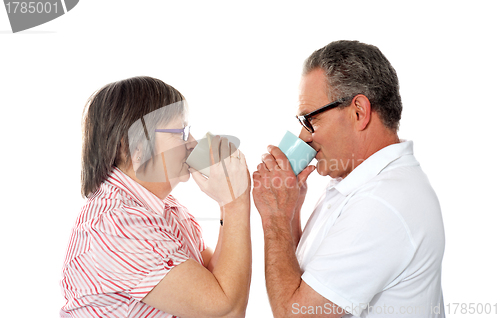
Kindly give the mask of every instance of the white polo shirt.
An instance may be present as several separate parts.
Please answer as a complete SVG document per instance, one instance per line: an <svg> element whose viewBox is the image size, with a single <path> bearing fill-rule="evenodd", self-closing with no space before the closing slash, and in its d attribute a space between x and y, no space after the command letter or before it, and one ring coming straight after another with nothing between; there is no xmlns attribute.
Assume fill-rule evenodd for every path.
<svg viewBox="0 0 500 318"><path fill-rule="evenodd" d="M444 311L441 284L441 267L445 242L443 225L439 202L427 178L413 154L413 141L403 141L384 148L374 154L358 166L344 179L332 179L321 197L304 230L296 254L303 273L302 279L317 292L349 313L346 317L444 317Z"/></svg>

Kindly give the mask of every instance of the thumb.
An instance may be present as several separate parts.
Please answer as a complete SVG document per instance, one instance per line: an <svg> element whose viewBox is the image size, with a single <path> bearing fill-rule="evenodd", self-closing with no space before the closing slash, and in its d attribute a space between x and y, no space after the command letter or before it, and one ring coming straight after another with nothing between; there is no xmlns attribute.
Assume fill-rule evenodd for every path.
<svg viewBox="0 0 500 318"><path fill-rule="evenodd" d="M310 174L315 170L315 166L311 165L307 167L297 176L298 178L299 186L302 186L306 181Z"/></svg>
<svg viewBox="0 0 500 318"><path fill-rule="evenodd" d="M192 168L190 168L188 169L192 176L195 181L202 191L203 189L204 191L208 179L205 177L198 171Z"/></svg>

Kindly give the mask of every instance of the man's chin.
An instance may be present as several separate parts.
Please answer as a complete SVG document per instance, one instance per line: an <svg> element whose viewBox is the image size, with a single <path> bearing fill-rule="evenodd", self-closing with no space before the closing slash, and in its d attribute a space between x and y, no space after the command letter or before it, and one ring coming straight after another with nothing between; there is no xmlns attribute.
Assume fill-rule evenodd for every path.
<svg viewBox="0 0 500 318"><path fill-rule="evenodd" d="M327 176L328 174L328 172L321 169L317 169L318 174L321 176Z"/></svg>
<svg viewBox="0 0 500 318"><path fill-rule="evenodd" d="M321 164L319 162L316 166L316 170L317 172L320 176L324 176L328 175L330 171L328 171L328 169Z"/></svg>

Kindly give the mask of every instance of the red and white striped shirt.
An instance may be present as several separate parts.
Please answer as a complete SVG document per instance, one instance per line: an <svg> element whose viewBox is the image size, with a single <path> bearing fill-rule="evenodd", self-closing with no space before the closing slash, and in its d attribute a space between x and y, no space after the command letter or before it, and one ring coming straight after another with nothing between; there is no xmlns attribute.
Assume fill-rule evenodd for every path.
<svg viewBox="0 0 500 318"><path fill-rule="evenodd" d="M64 264L61 285L67 303L61 310L61 317L174 317L145 304L141 301L164 277L173 267L191 258L203 265L201 253L206 247L201 235L201 228L192 215L171 194L163 201L134 181L116 167L99 189L88 198L79 215L71 234Z"/></svg>

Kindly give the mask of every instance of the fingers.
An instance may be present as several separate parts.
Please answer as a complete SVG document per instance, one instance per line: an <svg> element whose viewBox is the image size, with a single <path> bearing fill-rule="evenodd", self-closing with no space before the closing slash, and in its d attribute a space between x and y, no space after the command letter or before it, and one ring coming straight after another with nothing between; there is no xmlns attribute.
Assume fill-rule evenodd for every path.
<svg viewBox="0 0 500 318"><path fill-rule="evenodd" d="M269 145L267 149L268 149L269 153L273 156L276 162L278 167L283 170L290 170L292 169L288 159L285 154L281 151L281 149L275 146L271 145Z"/></svg>
<svg viewBox="0 0 500 318"><path fill-rule="evenodd" d="M202 191L206 186L206 183L208 179L204 177L201 173L192 168L189 168L189 170L193 178Z"/></svg>
<svg viewBox="0 0 500 318"><path fill-rule="evenodd" d="M210 178L205 178L199 171L190 170L195 181L202 190L222 206L233 201L245 193L251 185L251 181L245 157L234 144L229 142L228 138L217 135L212 138L209 145L211 161L210 172Z"/></svg>
<svg viewBox="0 0 500 318"><path fill-rule="evenodd" d="M307 167L297 176L298 180L299 186L302 186L306 181L310 174L315 170L315 166L311 165Z"/></svg>
<svg viewBox="0 0 500 318"><path fill-rule="evenodd" d="M279 167L276 162L274 157L270 154L269 153L262 155L262 157L261 158L263 163L268 171L273 171L279 169Z"/></svg>
<svg viewBox="0 0 500 318"><path fill-rule="evenodd" d="M264 163L260 163L257 167L257 171L261 174L266 174L264 173L270 172L266 165Z"/></svg>
<svg viewBox="0 0 500 318"><path fill-rule="evenodd" d="M292 171L292 168L288 159L284 153L277 147L271 145L267 148L270 153L262 155L262 158L261 158L267 169L269 171L279 170Z"/></svg>
<svg viewBox="0 0 500 318"><path fill-rule="evenodd" d="M211 165L215 164L220 162L220 144L221 140L220 136L217 136L213 137L210 143L210 153Z"/></svg>
<svg viewBox="0 0 500 318"><path fill-rule="evenodd" d="M220 149L219 151L220 155L220 159L221 161L227 159L230 155L230 148L228 139L224 137L220 137Z"/></svg>
<svg viewBox="0 0 500 318"><path fill-rule="evenodd" d="M237 154L239 151L234 144L224 137L217 135L212 139L210 147L211 164L216 164L224 160L229 158L229 162L232 159L228 157L237 157Z"/></svg>
<svg viewBox="0 0 500 318"><path fill-rule="evenodd" d="M262 183L262 181L261 183L262 178L261 174L257 171L255 171L252 173L253 187L253 192L254 196L256 194L256 190L258 191Z"/></svg>
<svg viewBox="0 0 500 318"><path fill-rule="evenodd" d="M237 160L239 160L239 151L237 151L236 146L231 142L229 142L229 151L230 161Z"/></svg>
<svg viewBox="0 0 500 318"><path fill-rule="evenodd" d="M226 163L227 164L232 161L237 160L236 162L240 161L246 165L246 159L243 153L236 147L234 143L229 142L228 138L222 137L218 135L213 137L210 144L210 159L211 165L220 163L222 159L223 160L228 159Z"/></svg>
<svg viewBox="0 0 500 318"><path fill-rule="evenodd" d="M259 171L254 171L252 175L252 178L255 179L261 178L261 175Z"/></svg>
<svg viewBox="0 0 500 318"><path fill-rule="evenodd" d="M247 168L246 158L243 152L242 153L239 149L237 150L240 162L246 166Z"/></svg>
<svg viewBox="0 0 500 318"><path fill-rule="evenodd" d="M281 184L288 188L293 188L305 184L308 177L315 169L315 166L307 166L297 177L293 172L291 165L285 154L277 147L273 146L268 146L269 153L262 155L262 163L257 165L257 169L253 174L254 181L262 181L264 185L268 184L270 179L277 184Z"/></svg>

